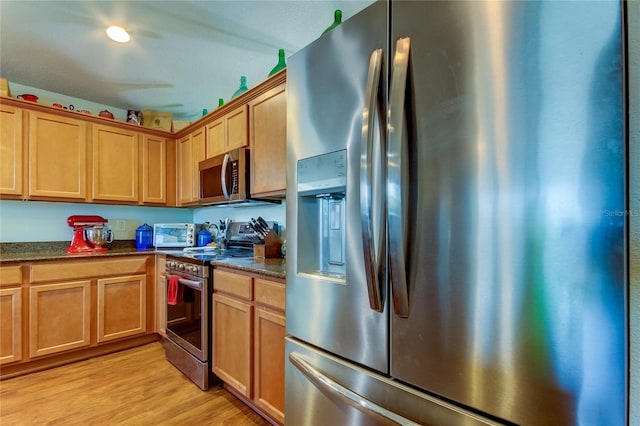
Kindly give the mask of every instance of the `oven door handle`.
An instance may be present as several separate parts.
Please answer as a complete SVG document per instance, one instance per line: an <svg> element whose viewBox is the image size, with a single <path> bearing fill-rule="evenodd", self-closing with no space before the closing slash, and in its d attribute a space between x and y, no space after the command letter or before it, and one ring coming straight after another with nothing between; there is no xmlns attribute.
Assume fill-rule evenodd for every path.
<svg viewBox="0 0 640 426"><path fill-rule="evenodd" d="M192 289L202 291L202 284L200 281L196 281L190 280L184 278L180 278L178 282L183 285L192 288Z"/></svg>

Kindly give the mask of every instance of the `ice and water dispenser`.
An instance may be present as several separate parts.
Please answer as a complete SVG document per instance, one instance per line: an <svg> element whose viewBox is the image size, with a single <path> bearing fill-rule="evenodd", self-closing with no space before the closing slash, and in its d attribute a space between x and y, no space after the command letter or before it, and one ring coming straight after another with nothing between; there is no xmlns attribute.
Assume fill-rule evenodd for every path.
<svg viewBox="0 0 640 426"><path fill-rule="evenodd" d="M347 158L346 149L326 154L299 160L297 166L297 188L298 206L297 215L298 273L320 275L327 279L344 280L346 276L346 208Z"/></svg>

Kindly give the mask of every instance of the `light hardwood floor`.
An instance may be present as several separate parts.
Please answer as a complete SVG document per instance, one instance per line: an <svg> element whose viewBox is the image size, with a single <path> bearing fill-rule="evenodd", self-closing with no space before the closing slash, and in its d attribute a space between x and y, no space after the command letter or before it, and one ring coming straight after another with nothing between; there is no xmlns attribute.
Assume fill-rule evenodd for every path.
<svg viewBox="0 0 640 426"><path fill-rule="evenodd" d="M221 425L236 426L269 424L244 404L219 386L203 392L166 360L161 343L155 342L144 346L48 370L6 380L0 381L0 426L73 425L129 425L133 426L160 425Z"/></svg>

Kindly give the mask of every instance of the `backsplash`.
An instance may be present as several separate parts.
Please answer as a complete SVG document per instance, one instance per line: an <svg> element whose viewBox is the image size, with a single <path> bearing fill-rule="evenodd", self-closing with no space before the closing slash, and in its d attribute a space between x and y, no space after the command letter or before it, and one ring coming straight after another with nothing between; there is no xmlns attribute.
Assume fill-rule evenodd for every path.
<svg viewBox="0 0 640 426"><path fill-rule="evenodd" d="M274 205L264 205L253 207L205 207L189 209L185 208L129 206L74 203L0 200L0 243L19 242L36 242L71 241L73 229L66 224L67 216L76 215L98 215L107 219L114 233L115 240L135 240L135 229L143 223L151 225L155 223L172 222L218 223L219 219L229 218L236 221L247 221L251 218L261 216L266 220L276 221L284 231L286 215L285 203Z"/></svg>
<svg viewBox="0 0 640 426"><path fill-rule="evenodd" d="M150 224L164 222L193 222L193 209L187 209L137 206L127 206L92 204L27 201L14 201L0 200L0 242L31 242L70 241L72 237L72 228L67 225L67 217L73 215L98 215L108 219L116 240L135 240L135 229L145 222Z"/></svg>

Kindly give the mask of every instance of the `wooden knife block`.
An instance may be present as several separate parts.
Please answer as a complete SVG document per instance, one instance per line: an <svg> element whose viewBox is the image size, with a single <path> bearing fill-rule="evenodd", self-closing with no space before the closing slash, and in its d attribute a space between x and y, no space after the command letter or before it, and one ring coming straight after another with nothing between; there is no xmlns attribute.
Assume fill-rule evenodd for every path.
<svg viewBox="0 0 640 426"><path fill-rule="evenodd" d="M276 233L272 230L264 237L264 244L254 244L253 248L254 252L254 257L275 258L281 258L282 256L281 251L282 241Z"/></svg>

